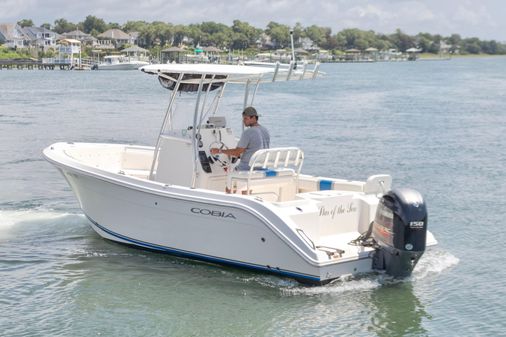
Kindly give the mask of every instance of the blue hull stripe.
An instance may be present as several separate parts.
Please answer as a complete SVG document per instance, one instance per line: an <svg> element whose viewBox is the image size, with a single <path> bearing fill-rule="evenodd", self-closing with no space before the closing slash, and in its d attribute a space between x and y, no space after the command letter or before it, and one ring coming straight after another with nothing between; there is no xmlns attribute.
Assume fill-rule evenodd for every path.
<svg viewBox="0 0 506 337"><path fill-rule="evenodd" d="M321 283L320 278L314 276L287 271L275 268L269 268L259 265L252 264L205 255L163 246L150 243L130 238L114 232L100 225L87 215L86 216L90 222L101 230L110 235L138 246L144 247L148 249L164 252L173 255L199 260L220 264L249 269L276 274L305 281L312 283Z"/></svg>

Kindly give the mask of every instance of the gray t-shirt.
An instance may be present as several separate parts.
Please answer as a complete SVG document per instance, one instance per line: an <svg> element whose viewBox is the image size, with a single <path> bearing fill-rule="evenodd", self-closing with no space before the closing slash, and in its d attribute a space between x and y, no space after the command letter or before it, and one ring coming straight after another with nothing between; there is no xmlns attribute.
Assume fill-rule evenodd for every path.
<svg viewBox="0 0 506 337"><path fill-rule="evenodd" d="M241 148L245 148L245 152L241 156L240 162L236 169L240 170L250 170L249 163L252 156L257 150L269 148L270 144L270 136L268 131L264 126L258 125L245 129L238 143L237 147Z"/></svg>

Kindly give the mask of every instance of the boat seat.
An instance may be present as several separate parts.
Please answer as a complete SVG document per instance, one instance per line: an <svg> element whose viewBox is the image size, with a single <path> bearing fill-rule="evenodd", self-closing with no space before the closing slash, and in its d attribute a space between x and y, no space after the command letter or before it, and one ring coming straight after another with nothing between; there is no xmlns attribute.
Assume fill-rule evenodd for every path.
<svg viewBox="0 0 506 337"><path fill-rule="evenodd" d="M233 179L242 179L246 178L255 179L260 179L272 177L293 176L295 175L295 171L292 169L258 169L251 172L249 171L237 171L232 174Z"/></svg>
<svg viewBox="0 0 506 337"><path fill-rule="evenodd" d="M252 187L263 185L264 189L270 184L276 191L274 193L279 197L283 193L280 186L274 185L285 185L285 189L290 188L294 194L297 189L298 179L303 162L304 156L303 151L296 147L285 147L281 148L262 149L255 152L249 162L250 169L247 171L231 171L228 175L227 184L227 188L235 192L239 191L243 191L247 194L256 194ZM266 191L261 193L267 193Z"/></svg>

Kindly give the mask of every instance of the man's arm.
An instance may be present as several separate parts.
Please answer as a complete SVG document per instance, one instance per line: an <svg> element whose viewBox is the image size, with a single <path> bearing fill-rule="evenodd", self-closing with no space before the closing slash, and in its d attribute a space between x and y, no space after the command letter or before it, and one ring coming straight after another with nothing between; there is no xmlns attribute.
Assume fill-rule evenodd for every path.
<svg viewBox="0 0 506 337"><path fill-rule="evenodd" d="M210 151L211 154L217 154L222 153L232 157L239 157L245 150L245 148L238 147L238 148L229 149L225 149L211 148Z"/></svg>

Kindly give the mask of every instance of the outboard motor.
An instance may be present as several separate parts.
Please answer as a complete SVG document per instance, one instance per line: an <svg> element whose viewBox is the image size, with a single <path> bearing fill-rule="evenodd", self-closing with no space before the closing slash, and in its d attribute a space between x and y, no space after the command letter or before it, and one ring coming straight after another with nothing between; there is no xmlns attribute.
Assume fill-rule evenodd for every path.
<svg viewBox="0 0 506 337"><path fill-rule="evenodd" d="M405 277L410 275L419 259L425 251L426 243L427 221L427 211L425 203L420 193L411 189L395 189L384 195L379 202L372 230L372 236L378 246L373 259L373 269L382 270L386 270L386 273L395 277Z"/></svg>

